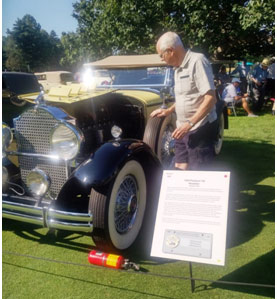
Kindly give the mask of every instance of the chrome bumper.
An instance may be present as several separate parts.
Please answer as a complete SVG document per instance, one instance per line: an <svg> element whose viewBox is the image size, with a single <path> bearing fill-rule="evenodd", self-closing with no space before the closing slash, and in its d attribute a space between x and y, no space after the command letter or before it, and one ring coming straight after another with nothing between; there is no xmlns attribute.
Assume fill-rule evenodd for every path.
<svg viewBox="0 0 277 299"><path fill-rule="evenodd" d="M2 217L24 222L30 223L50 228L73 231L84 232L88 233L93 231L92 214L88 213L76 213L56 210L52 208L48 207L39 207L32 205L21 203L11 201L11 196L4 194L2 196Z"/></svg>

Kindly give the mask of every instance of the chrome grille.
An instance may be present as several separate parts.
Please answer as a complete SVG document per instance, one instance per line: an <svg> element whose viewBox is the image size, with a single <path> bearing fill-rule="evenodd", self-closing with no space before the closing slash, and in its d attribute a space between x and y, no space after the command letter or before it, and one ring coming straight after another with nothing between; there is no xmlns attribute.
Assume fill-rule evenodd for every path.
<svg viewBox="0 0 277 299"><path fill-rule="evenodd" d="M15 122L15 135L17 142L19 152L49 155L51 154L50 141L50 135L53 128L59 121L50 113L46 110L39 108L38 110L30 109L23 113ZM66 163L62 161L58 162L54 160L37 158L35 157L19 156L19 162L22 180L26 185L26 178L29 172L34 168L38 168L46 172L49 176L51 180L51 184L50 191L53 196L57 196L67 177L67 170Z"/></svg>

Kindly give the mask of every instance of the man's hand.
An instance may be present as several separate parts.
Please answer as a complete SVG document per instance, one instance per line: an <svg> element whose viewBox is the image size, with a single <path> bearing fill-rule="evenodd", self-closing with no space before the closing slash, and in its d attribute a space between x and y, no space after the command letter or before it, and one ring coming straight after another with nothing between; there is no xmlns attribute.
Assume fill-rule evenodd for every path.
<svg viewBox="0 0 277 299"><path fill-rule="evenodd" d="M191 129L191 125L190 124L186 122L185 124L180 127L175 129L172 134L172 137L176 139L180 139L184 137L190 130Z"/></svg>
<svg viewBox="0 0 277 299"><path fill-rule="evenodd" d="M168 109L164 109L160 108L155 110L150 114L150 117L164 117L170 114L170 110L169 112Z"/></svg>
<svg viewBox="0 0 277 299"><path fill-rule="evenodd" d="M261 86L262 85L261 82L254 78L252 78L252 80L257 86Z"/></svg>
<svg viewBox="0 0 277 299"><path fill-rule="evenodd" d="M153 111L150 115L150 117L165 117L169 115L175 111L175 104L173 104L173 105L166 109L164 109L160 108Z"/></svg>

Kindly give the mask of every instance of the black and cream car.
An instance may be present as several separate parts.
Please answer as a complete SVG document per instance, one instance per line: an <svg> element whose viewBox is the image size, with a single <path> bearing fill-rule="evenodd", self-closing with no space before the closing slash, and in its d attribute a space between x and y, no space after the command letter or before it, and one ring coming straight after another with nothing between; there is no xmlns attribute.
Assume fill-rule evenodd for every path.
<svg viewBox="0 0 277 299"><path fill-rule="evenodd" d="M173 80L173 70L162 63L158 55L142 55L140 56L113 56L84 66L87 73L96 69L104 70L110 77L107 84L95 87L84 84L74 84L51 88L49 92L23 97L24 100L33 104L18 117L13 120L14 129L3 123L2 136L3 161L2 166L2 216L7 218L51 228L89 233L98 247L108 247L118 250L127 249L133 244L140 232L146 215L149 211L149 204L158 197L162 169L170 167L174 153L174 141L170 136L175 127L175 115L164 118L149 118L150 112L163 105L170 105L175 101L172 92ZM219 122L219 142L220 148L223 129L223 122ZM218 111L221 120L222 107Z"/></svg>

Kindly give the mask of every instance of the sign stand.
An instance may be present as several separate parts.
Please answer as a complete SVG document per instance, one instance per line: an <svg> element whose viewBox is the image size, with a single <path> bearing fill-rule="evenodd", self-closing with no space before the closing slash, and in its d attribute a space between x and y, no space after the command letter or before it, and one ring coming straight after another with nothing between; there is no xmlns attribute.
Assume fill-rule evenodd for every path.
<svg viewBox="0 0 277 299"><path fill-rule="evenodd" d="M189 262L189 268L191 284L191 292L194 293L197 279L193 279L192 266L193 262L199 263L224 266L225 262L226 240L228 205L230 172L208 171L181 171L165 170L163 174L153 238L151 250L151 256L169 259L181 260Z"/></svg>
<svg viewBox="0 0 277 299"><path fill-rule="evenodd" d="M195 288L195 280L193 279L192 272L192 264L190 261L189 263L190 276L191 282L191 288L192 294L194 292Z"/></svg>

